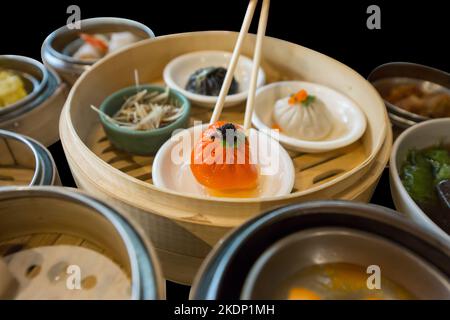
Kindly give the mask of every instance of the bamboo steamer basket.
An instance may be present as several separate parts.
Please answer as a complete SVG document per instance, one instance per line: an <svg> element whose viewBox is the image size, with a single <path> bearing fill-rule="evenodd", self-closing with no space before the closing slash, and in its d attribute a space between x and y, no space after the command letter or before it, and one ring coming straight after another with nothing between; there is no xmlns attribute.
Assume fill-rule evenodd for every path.
<svg viewBox="0 0 450 320"><path fill-rule="evenodd" d="M36 141L28 137L16 133L3 130L0 129L0 187L11 186L25 186L60 185L60 181L57 168L49 151L42 145Z"/></svg>
<svg viewBox="0 0 450 320"><path fill-rule="evenodd" d="M4 55L0 57L0 68L10 69L18 72L33 80L35 87L32 93L24 99L16 103L13 108L7 107L0 111L0 129L16 132L30 137L40 142L45 146L49 146L58 141L59 137L58 124L61 111L68 94L68 89L66 84L62 82L58 75L46 67L41 63L33 59L25 57L12 55Z"/></svg>
<svg viewBox="0 0 450 320"><path fill-rule="evenodd" d="M161 82L163 69L172 58L188 52L203 50L232 50L238 35L233 32L211 31L171 35L145 41L112 55L94 66L78 80L71 91L61 116L60 127L61 140L74 177L79 187L122 208L125 213L137 220L150 235L160 257L166 278L177 282L189 284L201 262L213 246L230 230L258 213L287 204L315 199L343 199L368 201L388 160L392 141L392 134L382 99L370 84L353 70L330 58L314 51L282 40L266 37L263 46L262 66L265 70L268 82L297 79L321 83L344 93L357 102L367 116L368 128L361 140L345 148L321 154L307 154L291 153L297 172L294 192L287 196L261 200L249 199L208 199L180 194L170 190L158 189L151 184L151 170L152 158L127 155L116 150L111 146L100 126L98 115L89 109L90 104L98 105L110 94L133 83L134 69L138 70L141 82ZM224 109L222 120L243 122L244 105ZM191 115L191 120L209 121L211 110L194 106ZM255 35L248 35L243 46L243 55L252 56L255 39Z"/></svg>
<svg viewBox="0 0 450 320"><path fill-rule="evenodd" d="M11 281L4 281L17 284L10 286L8 299L121 299L128 297L132 299L163 299L165 295L165 287L156 256L151 245L141 231L115 210L99 201L80 192L60 187L12 187L0 189L0 260L3 260L0 277ZM77 265L80 269L81 287L77 290L69 290L66 286L69 271L68 267Z"/></svg>

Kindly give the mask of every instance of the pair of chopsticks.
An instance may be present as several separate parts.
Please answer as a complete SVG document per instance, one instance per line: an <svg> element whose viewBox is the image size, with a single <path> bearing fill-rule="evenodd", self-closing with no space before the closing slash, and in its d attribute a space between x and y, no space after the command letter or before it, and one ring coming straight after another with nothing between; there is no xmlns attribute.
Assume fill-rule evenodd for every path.
<svg viewBox="0 0 450 320"><path fill-rule="evenodd" d="M219 120L224 105L225 99L228 93L235 71L240 54L244 38L248 32L258 0L250 0L244 19L227 71L223 84L209 124L213 124ZM262 43L265 35L269 10L270 0L263 0L259 21L255 48L251 75L247 101L246 104L244 122L244 130L247 132L251 125L251 120L253 112L257 82L257 78L261 59Z"/></svg>

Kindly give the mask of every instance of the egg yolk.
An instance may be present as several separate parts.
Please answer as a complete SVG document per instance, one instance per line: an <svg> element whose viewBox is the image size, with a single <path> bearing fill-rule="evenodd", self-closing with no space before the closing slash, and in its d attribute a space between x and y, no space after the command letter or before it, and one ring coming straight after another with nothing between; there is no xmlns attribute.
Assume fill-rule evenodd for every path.
<svg viewBox="0 0 450 320"><path fill-rule="evenodd" d="M321 300L321 297L313 291L310 290L305 288L294 288L290 290L288 299L291 300Z"/></svg>

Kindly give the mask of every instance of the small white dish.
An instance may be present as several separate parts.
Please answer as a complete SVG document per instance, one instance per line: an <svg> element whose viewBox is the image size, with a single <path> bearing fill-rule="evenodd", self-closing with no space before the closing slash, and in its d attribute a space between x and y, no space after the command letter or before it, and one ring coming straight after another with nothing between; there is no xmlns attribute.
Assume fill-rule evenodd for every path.
<svg viewBox="0 0 450 320"><path fill-rule="evenodd" d="M164 81L169 87L179 91L184 95L194 104L205 107L214 107L218 97L216 96L209 96L197 94L185 90L186 85L190 76L199 69L207 67L223 67L227 69L232 53L223 51L198 51L182 55L172 60L165 68L163 74ZM252 60L245 56L241 55L238 61L234 76L239 85L238 93L226 96L224 107L228 107L236 105L245 101L248 95L248 91L251 74L252 64ZM265 74L262 68L260 67L257 80L257 87L263 86L265 82Z"/></svg>
<svg viewBox="0 0 450 320"><path fill-rule="evenodd" d="M295 93L302 89L322 100L332 116L333 124L333 128L331 132L324 140L318 141L312 141L302 140L279 133L279 139L281 144L290 150L313 153L325 152L346 146L358 140L365 133L367 122L364 114L355 102L346 96L332 89L325 86L313 83L300 81L286 81L269 84L257 90L252 122L255 127L261 130L270 130L273 126L273 112L276 101Z"/></svg>
<svg viewBox="0 0 450 320"><path fill-rule="evenodd" d="M200 138L201 134L209 125L202 125L189 128L178 133L170 139L160 148L155 157L152 168L152 174L153 184L157 187L181 193L207 197L213 199L227 199L220 197L220 198L209 195L204 187L197 182L190 169L189 161L192 149L195 144ZM295 178L295 170L291 158L284 148L275 140L269 136L269 135L251 128L249 135L249 140L250 146L266 146L271 149L257 147L258 162L261 174L258 190L259 194L257 198L269 197L286 195L290 194L294 186Z"/></svg>
<svg viewBox="0 0 450 320"><path fill-rule="evenodd" d="M399 212L406 214L409 218L422 227L440 236L448 242L450 241L450 236L431 220L425 212L417 205L403 185L400 176L400 170L404 161L406 160L408 152L412 149L420 150L442 143L445 145L450 145L450 117L441 119L429 120L415 125L404 131L396 140L393 146L390 161L390 182L391 192L395 206Z"/></svg>

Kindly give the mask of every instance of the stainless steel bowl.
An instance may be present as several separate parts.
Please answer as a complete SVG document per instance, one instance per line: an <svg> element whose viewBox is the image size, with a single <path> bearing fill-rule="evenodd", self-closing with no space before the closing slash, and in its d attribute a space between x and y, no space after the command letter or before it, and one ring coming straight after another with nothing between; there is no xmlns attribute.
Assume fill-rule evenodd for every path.
<svg viewBox="0 0 450 320"><path fill-rule="evenodd" d="M426 66L418 64L403 62L393 62L391 63L383 64L372 71L368 79L379 92L382 95L394 86L401 84L413 83L418 85L426 91L431 92L443 91L450 94L450 74L444 71ZM405 110L385 100L385 103L388 110L389 116L393 124L402 129L404 129L423 121L431 119Z"/></svg>
<svg viewBox="0 0 450 320"><path fill-rule="evenodd" d="M0 57L0 69L10 70L19 75L22 79L28 94L26 97L9 106L0 108L0 128L6 130L12 131L29 136L48 146L59 140L58 124L59 116L67 94L66 86L61 80L56 73L45 67L42 63L26 57L10 55L4 55Z"/></svg>
<svg viewBox="0 0 450 320"><path fill-rule="evenodd" d="M286 281L300 271L310 266L344 262L365 267L375 265L380 267L382 278L395 279L396 284L408 289L408 292L416 298L423 299L450 299L450 285L447 278L443 274L410 251L393 242L370 233L344 228L318 228L298 232L286 237L269 247L254 264L243 286L242 299L285 299L286 295L280 290L278 291L274 288L281 288Z"/></svg>
<svg viewBox="0 0 450 320"><path fill-rule="evenodd" d="M41 53L44 64L55 70L64 80L70 84L74 84L78 77L92 65L96 62L93 61L82 61L74 58L69 54L73 52L81 45L78 40L80 32L89 33L108 33L120 31L128 31L134 34L143 40L155 37L153 31L146 26L138 22L128 19L104 17L105 18L96 18L86 19L81 21L81 30L70 29L66 26L61 27L49 35L45 40L42 46Z"/></svg>
<svg viewBox="0 0 450 320"><path fill-rule="evenodd" d="M405 289L422 298L450 298L449 282L450 272L450 243L446 242L409 221L400 214L387 208L359 203L342 201L316 201L277 209L257 217L237 229L213 249L198 273L191 291L191 299L233 299L261 297L268 298L278 298L269 294L269 286L274 290L279 279L302 266L334 261L353 263L363 266L369 262L371 257L376 258L375 264L381 264L382 271L394 282L404 284ZM281 257L284 251L283 247L289 248L289 243L294 243L299 246L289 251L290 257ZM270 276L265 270L265 263L273 262L276 267L270 268ZM283 240L292 237L305 237L304 241ZM408 281L422 276L426 281L417 280L413 285ZM261 290L261 295L257 294L255 288ZM272 257L264 261L264 255ZM281 242L274 250L270 248ZM280 259L291 259L290 263Z"/></svg>
<svg viewBox="0 0 450 320"><path fill-rule="evenodd" d="M0 189L0 242L21 238L35 234L61 234L71 236L88 241L93 244L111 254L111 259L119 263L130 276L131 284L130 299L163 299L165 294L164 284L153 248L143 235L139 228L111 207L76 190L71 190L60 187L25 187L21 188L10 188ZM46 293L44 287L41 296Z"/></svg>
<svg viewBox="0 0 450 320"><path fill-rule="evenodd" d="M27 184L31 186L58 185L60 184L58 172L53 159L49 151L42 145L38 142L28 137L15 133L3 130L0 129L0 167L4 166L4 167L13 169L18 166L29 168L34 168L34 173L31 179ZM0 176L0 180L15 181L14 170L12 170L11 176Z"/></svg>
<svg viewBox="0 0 450 320"><path fill-rule="evenodd" d="M10 119L12 114L17 115L28 111L38 105L34 103L43 93L48 85L49 79L49 72L44 66L44 65L33 59L21 56L13 55L0 55L0 69L9 70L19 75L24 83L28 95L22 99L8 106L0 108L0 122L7 119Z"/></svg>

